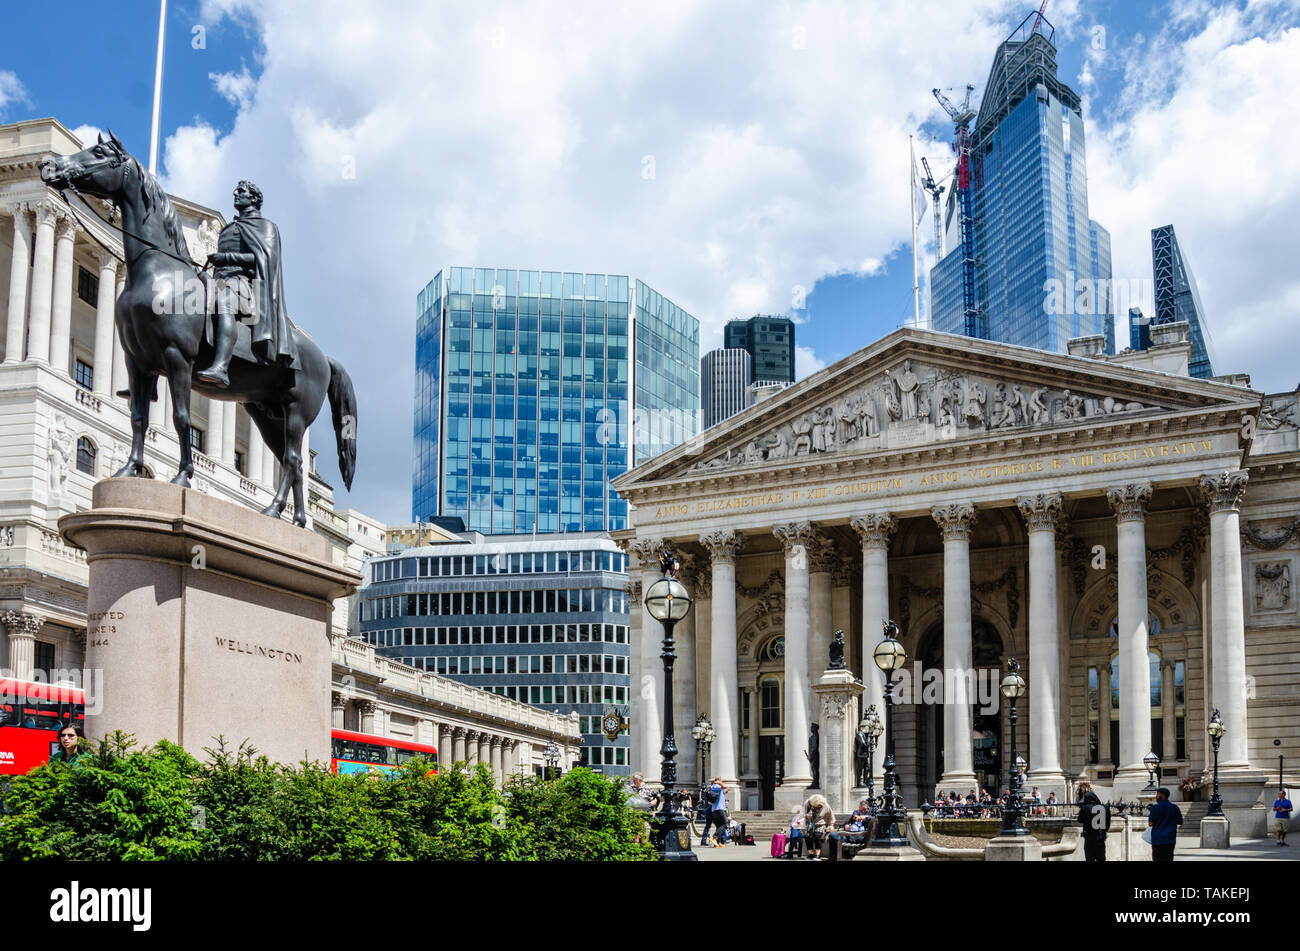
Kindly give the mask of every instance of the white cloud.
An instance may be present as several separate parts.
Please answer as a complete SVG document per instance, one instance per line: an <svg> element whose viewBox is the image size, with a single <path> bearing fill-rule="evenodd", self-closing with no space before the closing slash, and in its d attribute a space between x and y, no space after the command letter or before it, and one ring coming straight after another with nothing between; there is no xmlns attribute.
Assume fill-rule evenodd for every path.
<svg viewBox="0 0 1300 951"><path fill-rule="evenodd" d="M214 76L217 89L239 108L233 130L219 138L200 121L167 139L165 162L170 190L229 212L229 191L239 177L256 179L285 242L288 305L295 318L349 367L361 397L360 467L353 504L390 520L409 515L409 489L387 474L410 470L414 295L440 266L451 264L602 271L638 275L702 320L702 341L717 338L727 318L788 311L794 289L829 273L872 271L908 233L907 134L938 111L929 90L986 71L989 52L1005 33L1005 2L957 3L941 15L946 39L940 49L912 0L843 7L820 3L755 4L740 15L731 3L678 0L654 6L500 3L438 13L416 0L374 6L349 2L209 0L202 10L205 23L229 14L254 23L262 43L256 76ZM313 445L329 447L323 425ZM820 363L809 351L800 367Z"/></svg>
<svg viewBox="0 0 1300 951"><path fill-rule="evenodd" d="M102 129L96 126L87 124L78 126L72 130L72 134L81 142L83 146L88 146L97 142L103 133Z"/></svg>
<svg viewBox="0 0 1300 951"><path fill-rule="evenodd" d="M25 88L23 84L14 72L7 70L0 70L0 119L4 118L10 104L26 104L30 102Z"/></svg>
<svg viewBox="0 0 1300 951"><path fill-rule="evenodd" d="M1151 278L1150 229L1172 223L1197 280L1217 350L1216 372L1250 372L1254 386L1272 391L1295 388L1297 376L1293 348L1271 346L1269 342L1288 338L1296 321L1300 282L1295 271L1294 223L1300 215L1300 137L1285 90L1300 88L1300 28L1281 28L1268 9L1204 11L1202 4L1186 4L1177 22L1185 25L1194 12L1201 29L1180 37L1165 32L1131 54L1138 62L1124 64L1128 83L1122 111L1105 127L1088 120L1088 176L1090 213L1112 232L1115 279L1148 282ZM1127 326L1116 326L1119 345L1126 343Z"/></svg>
<svg viewBox="0 0 1300 951"><path fill-rule="evenodd" d="M816 356L811 348L796 344L795 352L796 372L796 380L801 380L823 368L827 365L826 361Z"/></svg>
<svg viewBox="0 0 1300 951"><path fill-rule="evenodd" d="M947 126L929 90L983 80L992 51L1024 12L1023 4L993 0L918 7L914 0L883 0L866 6L792 1L739 8L718 0L679 0L654 6L502 2L447 12L419 0L370 5L338 0L204 0L205 23L229 15L253 26L262 43L256 69L212 78L238 111L232 131L221 136L200 120L168 136L165 162L170 190L229 212L229 191L240 177L256 179L284 236L289 311L352 373L361 401L360 466L352 505L389 520L409 516L409 488L390 473L410 471L415 294L439 267L452 264L603 271L639 276L702 319L701 349L719 340L723 322L757 312L788 313L795 290L831 273L874 273L910 239L907 135L925 120ZM1204 31L1188 35L1191 13L1156 38L1087 58L1091 76L1124 76L1129 94L1102 125L1088 121L1090 210L1113 233L1117 277L1149 262L1148 229L1173 220L1196 269L1226 369L1245 368L1275 388L1286 356L1264 354L1255 327L1278 327L1294 313L1291 225L1300 213L1300 179L1292 171L1299 132L1287 112L1288 90L1299 88L1297 39L1277 31L1254 43L1245 38L1268 19L1253 6L1243 14L1212 14ZM1053 6L1058 42L1088 42L1078 2ZM938 176L953 165L946 141L917 141ZM321 425L313 442L328 470L333 436ZM801 377L823 362L802 346L796 360ZM1104 56L1123 57L1124 70L1112 72ZM870 341L843 340L844 353Z"/></svg>

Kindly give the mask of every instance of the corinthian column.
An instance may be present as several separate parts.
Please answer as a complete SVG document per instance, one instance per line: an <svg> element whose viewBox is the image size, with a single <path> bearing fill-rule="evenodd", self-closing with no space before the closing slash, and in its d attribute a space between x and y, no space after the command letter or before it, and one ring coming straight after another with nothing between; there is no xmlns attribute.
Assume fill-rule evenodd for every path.
<svg viewBox="0 0 1300 951"><path fill-rule="evenodd" d="M942 531L944 544L944 704L944 773L940 780L942 789L970 788L977 785L973 769L973 677L969 540L971 529L976 519L976 511L971 503L954 503L932 508L932 516Z"/></svg>
<svg viewBox="0 0 1300 951"><path fill-rule="evenodd" d="M53 202L41 199L34 206L36 221L36 240L33 267L27 349L28 359L48 364L50 356L50 329L54 266L54 247L55 229L59 214Z"/></svg>
<svg viewBox="0 0 1300 951"><path fill-rule="evenodd" d="M735 564L744 540L740 532L722 530L700 536L699 542L711 555L710 669L709 715L716 734L711 751L710 772L722 777L730 789L736 790L738 774L736 755L739 731L737 667ZM758 713L751 708L751 718ZM756 756L756 750L751 750L751 757Z"/></svg>
<svg viewBox="0 0 1300 951"><path fill-rule="evenodd" d="M812 680L818 680L829 663L829 648L832 638L832 571L838 564L837 554L833 544L829 539L819 536L812 540L808 547L810 596L810 654L809 669Z"/></svg>
<svg viewBox="0 0 1300 951"><path fill-rule="evenodd" d="M660 576L657 558L662 542L656 539L638 538L628 543L627 550L637 561L641 570L642 599L639 652L641 677L639 685L634 685L635 698L632 717L639 720L635 734L639 742L638 756L640 765L633 770L642 772L649 782L657 781L660 774L660 748L663 741L661 699L665 693L662 662L660 655L663 631L661 623L650 615L644 604L644 596Z"/></svg>
<svg viewBox="0 0 1300 951"><path fill-rule="evenodd" d="M466 746L467 732L466 728L457 726L453 728L454 741L453 745L454 755L454 762L467 762L467 755Z"/></svg>
<svg viewBox="0 0 1300 951"><path fill-rule="evenodd" d="M873 662L873 652L883 635L883 621L889 618L888 560L887 555L890 541L898 525L893 513L872 513L852 519L850 523L861 539L863 592L862 609L862 677L865 689L862 701L862 712L874 704L883 716L884 704L884 675ZM883 777L883 757L878 757L873 767L878 777Z"/></svg>
<svg viewBox="0 0 1300 951"><path fill-rule="evenodd" d="M16 680L33 680L34 666L34 638L46 621L42 616L30 613L9 611L0 616L8 631L8 650L10 675Z"/></svg>
<svg viewBox="0 0 1300 951"><path fill-rule="evenodd" d="M71 311L74 275L74 245L77 227L69 216L61 219L58 227L53 274L52 301L52 317L49 348L50 365L59 375L69 376L70 354Z"/></svg>
<svg viewBox="0 0 1300 951"><path fill-rule="evenodd" d="M116 297L116 279L118 260L113 254L101 251L98 258L99 276L94 334L93 371L93 393L106 401L112 397L112 375L114 336L114 309Z"/></svg>
<svg viewBox="0 0 1300 951"><path fill-rule="evenodd" d="M1145 513L1154 488L1149 481L1114 487L1107 490L1107 499L1116 514L1117 526L1118 618L1120 697L1120 749L1116 785L1124 784L1124 791L1116 789L1118 796L1147 786L1148 776L1143 760L1151 748L1149 644L1145 536Z"/></svg>
<svg viewBox="0 0 1300 951"><path fill-rule="evenodd" d="M817 537L810 521L774 526L773 532L783 545L785 557L785 711L784 767L780 807L786 806L788 797L802 798L804 790L811 781L811 769L806 753L810 732L809 626L810 622L809 587L809 547Z"/></svg>
<svg viewBox="0 0 1300 951"><path fill-rule="evenodd" d="M1026 523L1029 545L1029 661L1033 687L1029 691L1029 782L1038 786L1044 800L1051 791L1064 800L1065 780L1061 769L1059 745L1061 705L1060 693L1057 573L1055 555L1055 533L1062 506L1062 494L1054 492L1020 497L1016 503Z"/></svg>
<svg viewBox="0 0 1300 951"><path fill-rule="evenodd" d="M1210 708L1217 707L1226 729L1220 749L1220 768L1249 768L1248 726L1245 693L1246 674L1239 513L1248 477L1248 472L1234 471L1200 478L1200 487L1210 509L1211 579L1211 648L1212 672Z"/></svg>
<svg viewBox="0 0 1300 951"><path fill-rule="evenodd" d="M17 363L23 361L25 344L28 284L28 273L31 257L31 227L28 217L29 210L26 204L20 203L9 207L13 217L13 236L10 269L4 364Z"/></svg>

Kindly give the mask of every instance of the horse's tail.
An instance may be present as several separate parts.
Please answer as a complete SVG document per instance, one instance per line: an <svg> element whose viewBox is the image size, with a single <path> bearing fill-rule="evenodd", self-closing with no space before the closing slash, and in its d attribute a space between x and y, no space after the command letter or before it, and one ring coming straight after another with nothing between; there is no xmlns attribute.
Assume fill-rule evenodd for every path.
<svg viewBox="0 0 1300 951"><path fill-rule="evenodd" d="M345 486L350 490L355 471L356 459L356 449L357 403L352 383L345 369L334 358L328 358L331 373L327 391L330 404L333 424L337 442L339 467Z"/></svg>

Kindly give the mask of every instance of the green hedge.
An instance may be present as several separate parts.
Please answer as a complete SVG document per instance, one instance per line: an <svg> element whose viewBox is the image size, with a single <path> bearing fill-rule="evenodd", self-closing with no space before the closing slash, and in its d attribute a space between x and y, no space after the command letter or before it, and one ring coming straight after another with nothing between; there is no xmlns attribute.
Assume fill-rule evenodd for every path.
<svg viewBox="0 0 1300 951"><path fill-rule="evenodd" d="M361 774L333 775L326 766L305 763L296 768L273 765L246 745L232 752L220 741L204 763L167 741L138 751L130 737L118 733L73 764L53 763L11 780L3 794L4 811L0 816L0 860L27 859L102 860L454 860L458 861L653 860L644 814L628 807L622 782L579 768L549 782L533 776L512 781L503 791L495 788L487 766L466 769L461 763L430 777L430 763L414 759L390 779Z"/></svg>

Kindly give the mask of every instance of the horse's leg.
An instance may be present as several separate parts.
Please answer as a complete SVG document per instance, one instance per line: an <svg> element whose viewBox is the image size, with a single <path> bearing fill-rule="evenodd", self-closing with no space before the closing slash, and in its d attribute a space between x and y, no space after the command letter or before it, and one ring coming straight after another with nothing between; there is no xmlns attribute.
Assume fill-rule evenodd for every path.
<svg viewBox="0 0 1300 951"><path fill-rule="evenodd" d="M190 413L192 363L186 360L177 347L169 346L163 351L163 361L166 367L167 379L172 398L173 420L180 444L180 465L176 476L171 480L172 484L190 487L189 477L193 474Z"/></svg>
<svg viewBox="0 0 1300 951"><path fill-rule="evenodd" d="M306 527L307 515L304 500L304 461L302 455L302 444L306 425L298 405L285 405L286 424L285 422L286 444L284 467L286 478L292 471L292 485L294 500L294 514L293 523L300 527Z"/></svg>
<svg viewBox="0 0 1300 951"><path fill-rule="evenodd" d="M116 477L144 476L144 444L149 414L150 396L154 393L155 375L141 369L129 355L126 358L130 396L129 400L132 430L132 446L126 462L113 476Z"/></svg>
<svg viewBox="0 0 1300 951"><path fill-rule="evenodd" d="M251 404L244 404L250 418L257 426L267 447L280 463L282 471L276 494L271 503L262 510L262 514L277 518L282 514L286 505L290 484L289 479L290 471L285 462L285 439L282 421L272 418L259 406Z"/></svg>

